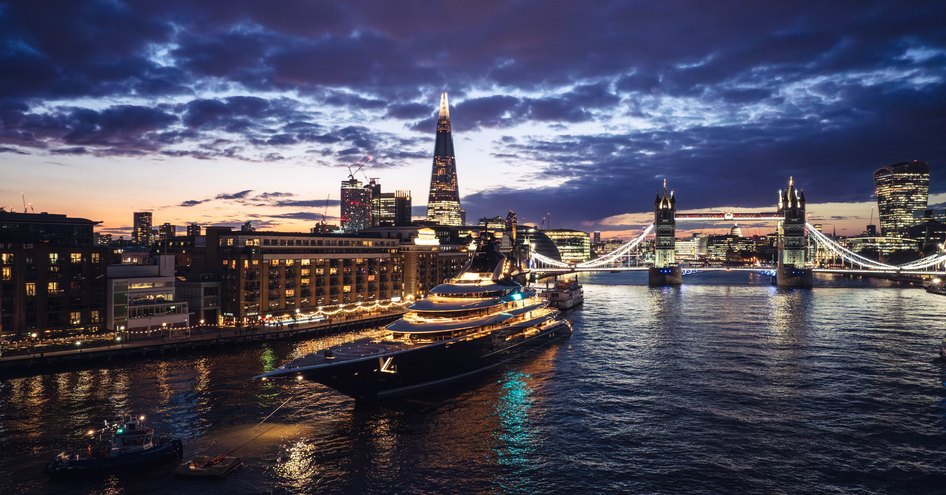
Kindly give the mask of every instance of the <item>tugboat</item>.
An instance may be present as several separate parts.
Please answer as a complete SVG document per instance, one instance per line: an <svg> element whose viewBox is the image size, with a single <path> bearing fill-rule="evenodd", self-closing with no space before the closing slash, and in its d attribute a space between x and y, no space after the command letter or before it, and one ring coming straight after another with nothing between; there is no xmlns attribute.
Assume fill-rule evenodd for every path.
<svg viewBox="0 0 946 495"><path fill-rule="evenodd" d="M582 304L584 299L582 287L576 278L569 280L556 280L554 287L547 290L544 293L551 305L561 310L567 310Z"/></svg>
<svg viewBox="0 0 946 495"><path fill-rule="evenodd" d="M125 416L111 422L107 421L102 429L88 431L90 438L85 449L76 451L59 453L46 467L47 473L54 477L109 473L130 469L157 465L182 459L183 450L182 440L167 436L156 436L153 429L144 425L144 416L135 417Z"/></svg>
<svg viewBox="0 0 946 495"><path fill-rule="evenodd" d="M409 395L458 381L507 362L526 349L547 344L554 338L571 335L570 323L560 318L560 313L539 296L535 289L523 286L516 278L525 279L523 263L508 258L499 251L496 240L490 233L482 233L475 253L457 276L431 289L427 297L412 304L402 318L388 325L383 337L361 339L306 355L256 378L293 377L322 383L358 400L369 401ZM523 259L523 248L514 246L514 258Z"/></svg>

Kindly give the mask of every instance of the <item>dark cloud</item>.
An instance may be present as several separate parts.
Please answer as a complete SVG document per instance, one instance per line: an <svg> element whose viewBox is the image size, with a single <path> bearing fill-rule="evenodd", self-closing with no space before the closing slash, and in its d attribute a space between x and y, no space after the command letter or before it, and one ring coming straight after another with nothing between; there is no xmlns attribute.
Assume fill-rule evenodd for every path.
<svg viewBox="0 0 946 495"><path fill-rule="evenodd" d="M210 200L185 200L178 205L176 206L183 207L192 207L201 204L205 203Z"/></svg>
<svg viewBox="0 0 946 495"><path fill-rule="evenodd" d="M247 198L253 191L251 190L244 190L234 193L222 193L217 195L214 199L221 200L238 200Z"/></svg>
<svg viewBox="0 0 946 495"><path fill-rule="evenodd" d="M464 199L472 216L515 208L532 217L558 208L561 221L588 221L627 211L644 211L661 178L667 175L687 208L724 204L767 206L787 175L795 175L812 197L851 202L870 196L870 172L882 164L916 158L932 162L934 192L946 189L941 131L946 125L946 2L852 4L841 2L735 2L707 5L693 1L636 2L602 1L591 7L580 2L449 2L434 8L423 2L192 1L187 3L109 0L0 2L0 153L215 159L224 158L266 163L293 160L343 167L370 153L376 157L370 168L393 168L414 160L429 160L437 93L449 90L456 131L517 128L519 133L496 142L494 160L528 164L533 185L553 176L559 185L479 192ZM194 199L181 204L214 200L267 204L301 200L247 192L245 197ZM529 127L536 122L557 132L543 135Z"/></svg>

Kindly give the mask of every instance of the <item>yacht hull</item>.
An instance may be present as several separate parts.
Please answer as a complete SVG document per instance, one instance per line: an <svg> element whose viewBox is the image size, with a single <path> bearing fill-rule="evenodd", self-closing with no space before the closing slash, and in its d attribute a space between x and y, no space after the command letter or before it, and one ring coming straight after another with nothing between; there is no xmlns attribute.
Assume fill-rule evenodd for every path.
<svg viewBox="0 0 946 495"><path fill-rule="evenodd" d="M566 321L558 320L533 335L509 342L498 343L494 333L468 338L441 342L355 360L350 360L295 370L297 374L308 380L324 384L359 400L368 401L408 396L441 387L491 369L515 357L524 351L547 344L557 338L571 335L571 327Z"/></svg>

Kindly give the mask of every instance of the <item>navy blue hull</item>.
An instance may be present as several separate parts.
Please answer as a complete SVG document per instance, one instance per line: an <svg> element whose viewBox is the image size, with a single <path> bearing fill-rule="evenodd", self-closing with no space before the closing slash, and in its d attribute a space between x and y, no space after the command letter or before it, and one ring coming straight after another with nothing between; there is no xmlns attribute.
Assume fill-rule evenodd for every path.
<svg viewBox="0 0 946 495"><path fill-rule="evenodd" d="M564 321L539 333L512 343L497 343L492 334L466 340L458 340L435 344L369 358L342 362L300 371L304 378L327 385L357 399L369 401L406 396L446 385L467 378L495 367L515 357L522 352L548 343L553 339L570 335L571 329Z"/></svg>
<svg viewBox="0 0 946 495"><path fill-rule="evenodd" d="M60 477L91 475L110 473L139 468L154 466L181 460L183 453L183 446L181 440L171 440L139 453L131 453L109 458L98 458L62 461L58 459L54 460L47 465L46 470L51 476Z"/></svg>

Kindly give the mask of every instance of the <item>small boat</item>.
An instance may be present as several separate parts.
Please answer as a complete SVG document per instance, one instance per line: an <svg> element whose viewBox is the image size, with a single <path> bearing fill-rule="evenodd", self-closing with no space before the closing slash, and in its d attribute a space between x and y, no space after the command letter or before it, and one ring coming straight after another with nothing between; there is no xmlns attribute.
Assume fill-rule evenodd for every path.
<svg viewBox="0 0 946 495"><path fill-rule="evenodd" d="M548 289L544 293L550 304L560 310L565 310L570 309L583 303L583 290L576 278L569 280L557 280L553 288Z"/></svg>
<svg viewBox="0 0 946 495"><path fill-rule="evenodd" d="M926 287L926 291L930 293L941 295L946 295L946 284L944 284L943 280L939 278L934 278Z"/></svg>
<svg viewBox="0 0 946 495"><path fill-rule="evenodd" d="M175 470L176 475L184 476L210 478L221 479L229 475L235 470L243 465L242 460L238 457L233 456L219 455L214 457L203 455L201 456L196 456L188 462L180 464Z"/></svg>
<svg viewBox="0 0 946 495"><path fill-rule="evenodd" d="M144 416L136 417L126 416L111 422L107 421L102 429L88 431L89 439L85 448L80 450L60 453L46 466L46 472L53 477L100 474L116 472L154 466L181 459L183 452L182 441L165 435L156 437L153 429L143 424Z"/></svg>

